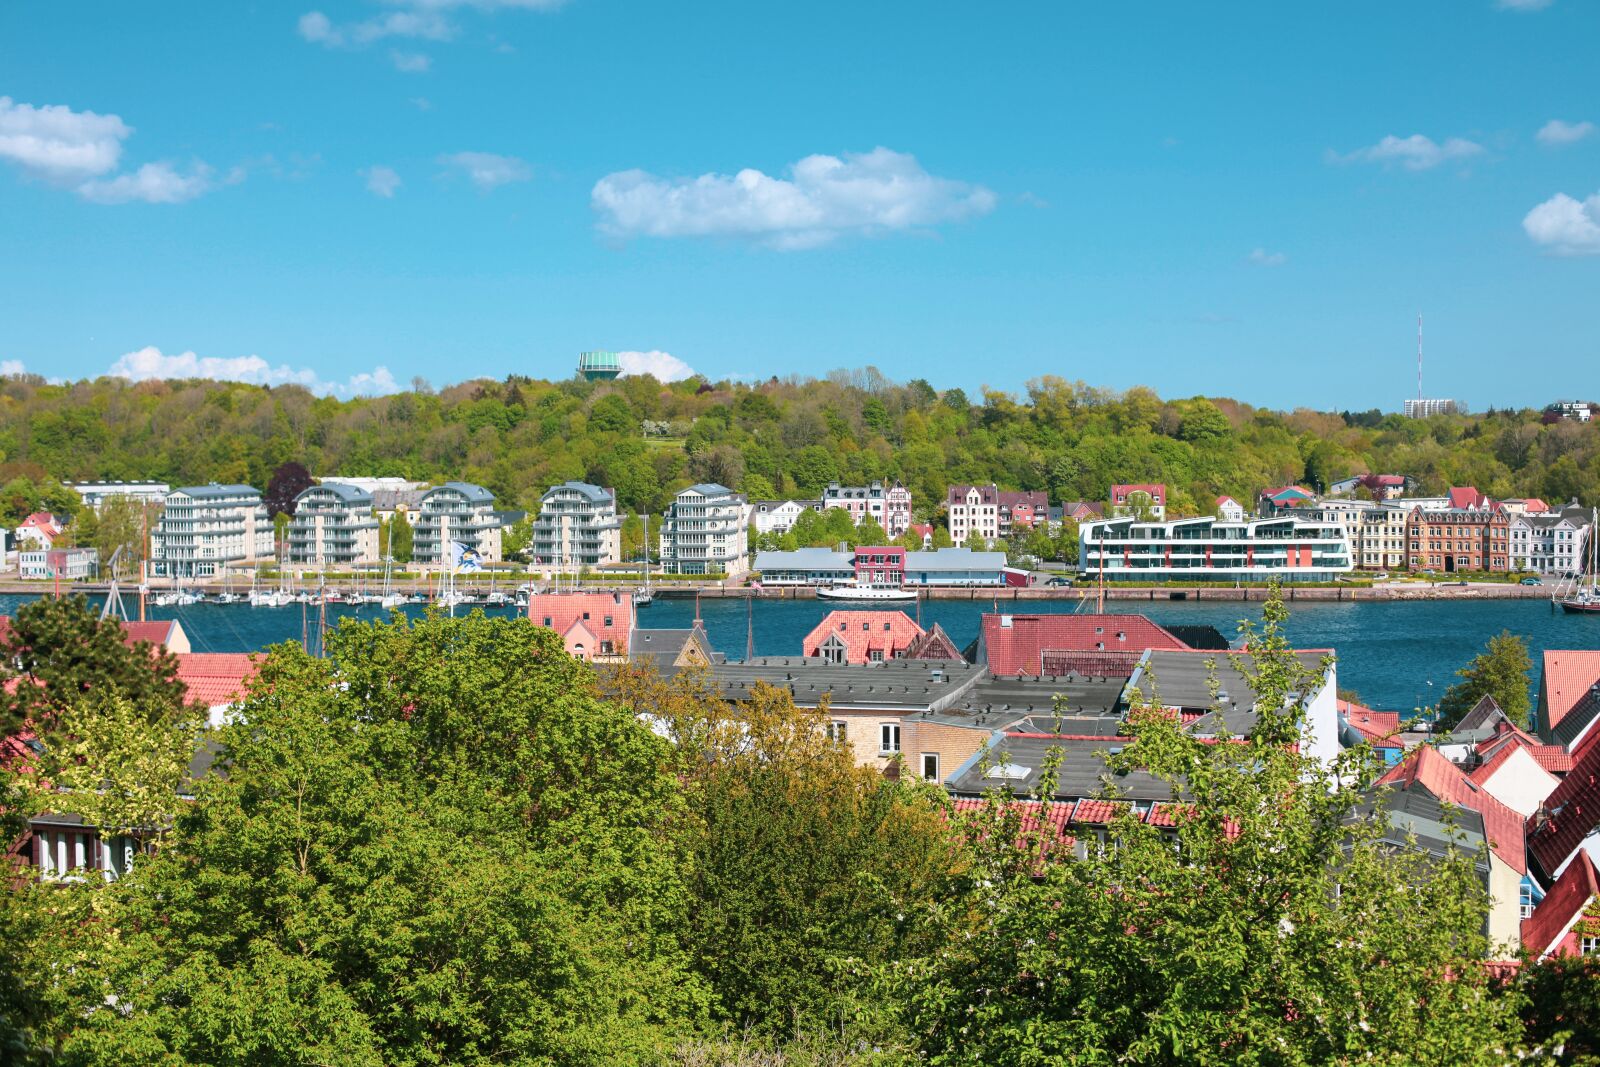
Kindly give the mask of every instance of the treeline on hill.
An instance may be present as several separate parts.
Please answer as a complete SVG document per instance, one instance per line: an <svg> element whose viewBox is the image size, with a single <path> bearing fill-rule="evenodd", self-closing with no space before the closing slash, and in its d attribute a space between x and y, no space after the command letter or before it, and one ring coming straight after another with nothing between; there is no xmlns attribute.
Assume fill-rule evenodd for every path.
<svg viewBox="0 0 1600 1067"><path fill-rule="evenodd" d="M1174 515L1206 512L1220 493L1249 502L1260 489L1298 481L1316 490L1351 474L1399 472L1416 477L1427 493L1469 483L1495 497L1538 496L1554 502L1600 499L1600 425L1544 424L1529 409L1414 420L1366 413L1275 412L1219 397L1164 401L1147 387L1116 393L1049 375L1030 381L1023 396L984 388L977 397L917 380L899 385L871 369L833 372L826 378L710 383L698 378L665 385L646 375L608 382L544 381L517 376L372 398L322 399L295 385L267 388L227 382L97 380L54 386L33 375L0 381L0 505L31 506L49 480L103 478L241 482L262 487L280 464L299 461L314 474L398 475L425 480L464 479L490 487L506 507L532 508L548 486L570 478L615 487L621 508L659 513L678 489L697 481L717 481L757 498L814 496L831 481L899 480L912 489L918 517L932 517L951 483L996 483L1007 489L1048 490L1052 500L1104 500L1115 482L1164 482Z"/></svg>
<svg viewBox="0 0 1600 1067"><path fill-rule="evenodd" d="M8 746L0 815L67 813L148 848L121 877L41 882L16 869L0 894L0 1059L21 1065L588 1064L766 1067L1040 1064L1423 1063L1594 1062L1600 960L1525 965L1510 981L1484 965L1482 852L1391 848L1356 781L1381 764L1365 747L1324 768L1296 747L1313 677L1283 639L1284 602L1272 599L1251 642L1261 717L1248 740L1220 746L1192 737L1157 706L1137 707L1107 776L1146 771L1197 803L1175 805L1167 831L1124 813L1082 848L1002 795L956 806L936 787L855 765L847 744L827 734L827 708L797 709L786 691L758 686L730 707L696 674L603 673L564 654L559 637L522 619L428 618L340 625L320 659L291 643L273 648L231 720L208 731L174 698L173 659L127 646L77 599L31 605L0 657L1 693L44 693L5 710L37 730L37 743ZM201 745L215 760L197 781L186 770ZM41 645L64 640L75 656L41 655Z"/></svg>

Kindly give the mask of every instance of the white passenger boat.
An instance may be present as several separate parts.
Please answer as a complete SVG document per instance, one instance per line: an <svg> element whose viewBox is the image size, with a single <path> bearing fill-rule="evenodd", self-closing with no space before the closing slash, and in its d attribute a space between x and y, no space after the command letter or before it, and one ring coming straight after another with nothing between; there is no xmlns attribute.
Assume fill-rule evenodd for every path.
<svg viewBox="0 0 1600 1067"><path fill-rule="evenodd" d="M915 590L897 586L875 585L861 585L850 583L823 588L819 588L816 595L819 599L869 603L902 603L916 600L917 594Z"/></svg>

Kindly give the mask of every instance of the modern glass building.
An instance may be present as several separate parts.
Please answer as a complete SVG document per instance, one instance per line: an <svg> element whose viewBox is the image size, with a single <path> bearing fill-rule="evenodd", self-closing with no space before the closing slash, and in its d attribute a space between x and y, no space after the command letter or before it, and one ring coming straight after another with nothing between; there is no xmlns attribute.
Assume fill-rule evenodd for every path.
<svg viewBox="0 0 1600 1067"><path fill-rule="evenodd" d="M622 370L617 354L609 351L589 351L580 353L577 371L579 377L589 381L615 379L621 374Z"/></svg>
<svg viewBox="0 0 1600 1067"><path fill-rule="evenodd" d="M1288 516L1238 523L1222 522L1211 516L1160 522L1139 522L1128 516L1083 523L1080 527L1080 572L1109 581L1161 582L1170 581L1227 582L1279 579L1286 581L1329 581L1352 570L1351 548L1344 530L1335 522L1310 522Z"/></svg>

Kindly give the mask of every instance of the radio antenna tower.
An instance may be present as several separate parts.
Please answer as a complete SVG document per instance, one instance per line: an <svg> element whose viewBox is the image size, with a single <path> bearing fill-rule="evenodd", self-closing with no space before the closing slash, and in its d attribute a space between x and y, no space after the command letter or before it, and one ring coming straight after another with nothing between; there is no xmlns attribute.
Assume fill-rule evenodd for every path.
<svg viewBox="0 0 1600 1067"><path fill-rule="evenodd" d="M1420 402L1423 398L1423 316L1419 312L1418 319L1417 377L1417 397Z"/></svg>

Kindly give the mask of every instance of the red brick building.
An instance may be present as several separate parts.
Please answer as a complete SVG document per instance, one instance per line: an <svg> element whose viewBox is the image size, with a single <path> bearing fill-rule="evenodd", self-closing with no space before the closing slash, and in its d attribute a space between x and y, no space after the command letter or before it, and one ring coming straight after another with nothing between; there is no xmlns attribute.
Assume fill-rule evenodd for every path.
<svg viewBox="0 0 1600 1067"><path fill-rule="evenodd" d="M1407 520L1406 555L1408 569L1415 571L1431 569L1442 573L1507 571L1509 567L1509 519L1504 510L1492 502L1486 502L1488 506L1431 511L1413 509Z"/></svg>

